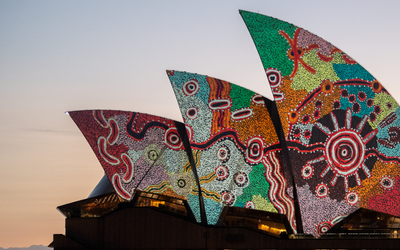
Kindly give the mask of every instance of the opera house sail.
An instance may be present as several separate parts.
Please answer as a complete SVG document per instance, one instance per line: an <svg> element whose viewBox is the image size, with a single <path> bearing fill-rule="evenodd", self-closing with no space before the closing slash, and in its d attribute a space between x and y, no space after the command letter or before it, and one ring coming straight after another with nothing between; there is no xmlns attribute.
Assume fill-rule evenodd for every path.
<svg viewBox="0 0 400 250"><path fill-rule="evenodd" d="M107 110L89 110L68 112L78 126L89 143L104 169L105 173L111 182L116 192L123 200L130 201L137 190L164 195L181 199L187 201L197 221L201 223L199 192L198 184L195 177L197 173L192 169L184 143L184 138L186 134L183 124L169 119L143 113Z"/></svg>
<svg viewBox="0 0 400 250"><path fill-rule="evenodd" d="M68 112L88 142L104 170L105 176L87 199L59 206L59 211L66 216L66 235L56 234L50 246L56 249L306 249L397 249L400 241L400 106L378 80L343 51L319 37L292 24L267 16L246 11L240 11L258 52L274 97L273 101L238 85L205 75L172 70L168 70L167 74L182 115L183 123L166 118L138 112L107 110L88 110Z"/></svg>
<svg viewBox="0 0 400 250"><path fill-rule="evenodd" d="M242 207L279 213L286 215L291 226L295 231L294 214L294 208L290 177L290 173L287 168L282 168L282 156L279 141L271 118L267 109L264 97L258 94L237 85L218 79L207 76L177 71L167 71L187 129L191 135L190 142L193 154L197 156L199 177L207 215L208 223L212 225L217 223L222 209L224 205Z"/></svg>
<svg viewBox="0 0 400 250"><path fill-rule="evenodd" d="M245 11L240 11L256 46L266 73L271 88L273 92L288 147L300 204L304 233L316 235L326 232L336 223L359 208L366 208L400 217L400 143L400 111L398 104L377 79L376 79L353 59L338 48L319 37L301 28L274 18Z"/></svg>

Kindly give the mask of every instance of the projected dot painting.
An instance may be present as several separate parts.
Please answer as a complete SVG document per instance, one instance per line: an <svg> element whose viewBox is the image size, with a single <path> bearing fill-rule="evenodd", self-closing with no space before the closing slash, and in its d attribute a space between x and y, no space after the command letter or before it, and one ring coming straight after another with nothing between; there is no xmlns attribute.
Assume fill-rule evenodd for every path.
<svg viewBox="0 0 400 250"><path fill-rule="evenodd" d="M400 216L400 132L400 117L398 104L382 85L367 71L353 59L332 44L305 30L283 21L251 12L240 11L256 46L276 102L287 144L305 233L316 235L326 232L335 224L348 215L361 207Z"/></svg>
<svg viewBox="0 0 400 250"><path fill-rule="evenodd" d="M400 109L398 104L377 79L341 50L319 37L305 30L283 21L255 13L240 11L253 39L259 54L274 97L279 116L269 114L266 99L258 94L234 84L208 76L177 71L167 71L185 124L156 116L133 112L102 110L76 111L69 113L84 135L98 158L118 195L128 201L132 200L136 190L157 193L186 200L198 222L217 225L224 207L229 206L262 210L286 215L294 233L303 228L304 233L319 236L327 232L342 219L360 208L370 209L400 217ZM301 223L296 224L295 218L301 219Z"/></svg>
<svg viewBox="0 0 400 250"><path fill-rule="evenodd" d="M197 220L200 221L198 189L184 146L176 125L181 123L161 117L135 112L104 110L69 111L71 117L84 135L90 145L119 196L128 201L133 198L135 190L157 193L186 200L191 208Z"/></svg>
<svg viewBox="0 0 400 250"><path fill-rule="evenodd" d="M216 224L222 209L224 205L250 208L285 214L294 230L295 229L293 196L290 178L290 174L282 166L282 157L278 137L262 96L251 91L231 83L207 76L176 71L167 71L181 111L190 139L190 144L196 160L196 166L204 201L208 224Z"/></svg>

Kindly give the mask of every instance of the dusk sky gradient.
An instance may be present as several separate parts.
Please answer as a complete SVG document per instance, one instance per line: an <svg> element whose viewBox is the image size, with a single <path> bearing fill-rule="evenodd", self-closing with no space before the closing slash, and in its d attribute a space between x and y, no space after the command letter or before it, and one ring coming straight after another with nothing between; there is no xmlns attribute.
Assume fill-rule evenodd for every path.
<svg viewBox="0 0 400 250"><path fill-rule="evenodd" d="M51 243L53 234L58 233L64 234L64 216L56 210L57 206L86 198L104 174L103 169L80 131L65 111L89 109L111 109L143 112L182 121L177 102L165 71L169 69L204 74L243 86L272 99L262 65L250 35L238 11L240 9L261 13L292 23L324 38L351 56L381 82L396 100L400 101L400 89L397 77L400 72L399 28L400 22L400 1L360 1L356 0L314 1L251 0L235 1L46 1L0 0L0 206L0 247L23 247Z"/></svg>

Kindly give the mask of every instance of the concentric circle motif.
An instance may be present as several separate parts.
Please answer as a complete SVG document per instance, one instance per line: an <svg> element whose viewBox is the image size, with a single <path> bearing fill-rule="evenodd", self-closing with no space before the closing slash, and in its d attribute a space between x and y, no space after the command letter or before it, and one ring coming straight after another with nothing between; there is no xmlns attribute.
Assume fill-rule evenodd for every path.
<svg viewBox="0 0 400 250"><path fill-rule="evenodd" d="M374 108L374 112L377 114L381 113L381 107L379 105L375 105Z"/></svg>
<svg viewBox="0 0 400 250"><path fill-rule="evenodd" d="M183 145L183 143L180 137L179 136L177 129L175 127L171 127L165 132L164 137L164 141L167 146L172 149L176 150L181 149L181 148Z"/></svg>
<svg viewBox="0 0 400 250"><path fill-rule="evenodd" d="M304 124L308 124L309 123L311 119L309 115L308 116L307 114L303 116L302 119L302 123Z"/></svg>
<svg viewBox="0 0 400 250"><path fill-rule="evenodd" d="M324 183L319 183L321 184L317 185L316 190L316 194L318 198L324 198L328 196L329 192L328 186Z"/></svg>
<svg viewBox="0 0 400 250"><path fill-rule="evenodd" d="M382 85L377 81L375 81L371 83L371 87L374 92L377 93L381 92L382 88Z"/></svg>
<svg viewBox="0 0 400 250"><path fill-rule="evenodd" d="M198 109L195 107L190 107L186 112L186 117L189 119L193 120L197 118L198 116Z"/></svg>
<svg viewBox="0 0 400 250"><path fill-rule="evenodd" d="M158 156L158 152L155 150L149 150L147 155L149 159L149 160L154 161L156 160Z"/></svg>
<svg viewBox="0 0 400 250"><path fill-rule="evenodd" d="M217 157L220 161L224 163L228 161L230 157L230 151L228 147L224 145L222 145L217 151Z"/></svg>
<svg viewBox="0 0 400 250"><path fill-rule="evenodd" d="M324 234L328 232L331 227L332 229L332 224L329 222L325 222L327 221L323 222L322 222L318 224L315 230L316 235L319 236Z"/></svg>
<svg viewBox="0 0 400 250"><path fill-rule="evenodd" d="M359 103L358 102L354 102L352 106L352 112L353 114L357 114L361 111L361 107Z"/></svg>
<svg viewBox="0 0 400 250"><path fill-rule="evenodd" d="M346 201L349 205L353 206L357 204L359 200L359 196L355 191L351 191L346 194Z"/></svg>
<svg viewBox="0 0 400 250"><path fill-rule="evenodd" d="M394 177L393 179L391 176L384 175L386 176L383 176L380 180L380 184L381 188L386 190L390 190L394 187L395 183Z"/></svg>
<svg viewBox="0 0 400 250"><path fill-rule="evenodd" d="M341 104L339 100L335 100L333 103L333 109L339 109L341 106Z"/></svg>
<svg viewBox="0 0 400 250"><path fill-rule="evenodd" d="M361 186L363 179L371 177L371 168L376 160L373 158L367 161L366 153L369 148L375 148L377 143L376 140L377 129L373 129L367 121L367 117L365 114L362 119L354 117L349 106L346 111L342 110L333 111L328 115L315 122L314 125L327 136L324 145L323 155L313 160L313 164L319 162L324 161L325 166L323 170L319 175L322 179L329 171L333 171L333 176L330 182L330 186L335 186L339 177L343 177L344 190L348 193L350 185L354 185ZM350 175L355 177L355 182L349 182ZM312 138L318 141L322 139L319 135ZM338 121L338 118L345 121L342 122ZM362 170L364 174L359 174Z"/></svg>
<svg viewBox="0 0 400 250"><path fill-rule="evenodd" d="M317 100L315 103L315 108L317 109L321 109L323 104L321 100Z"/></svg>
<svg viewBox="0 0 400 250"><path fill-rule="evenodd" d="M245 203L245 208L251 209L255 209L255 205L253 201L249 201Z"/></svg>
<svg viewBox="0 0 400 250"><path fill-rule="evenodd" d="M234 180L235 184L239 187L241 187L245 186L248 182L248 177L246 173L239 172L234 175Z"/></svg>
<svg viewBox="0 0 400 250"><path fill-rule="evenodd" d="M297 122L299 118L299 114L298 112L293 110L293 111L290 112L288 118L289 122L293 124Z"/></svg>
<svg viewBox="0 0 400 250"><path fill-rule="evenodd" d="M329 80L324 80L321 84L321 91L326 94L330 94L333 90L333 83Z"/></svg>
<svg viewBox="0 0 400 250"><path fill-rule="evenodd" d="M222 166L218 166L215 170L216 179L219 181L223 181L229 176L229 172L228 167L220 165Z"/></svg>
<svg viewBox="0 0 400 250"><path fill-rule="evenodd" d="M154 144L150 144L144 149L142 154L147 164L154 164L155 161L162 162L163 159L159 159L163 156L159 156L160 152L161 154L161 148Z"/></svg>
<svg viewBox="0 0 400 250"><path fill-rule="evenodd" d="M361 91L359 91L357 95L358 95L358 98L360 102L366 101L365 100L367 96L365 92Z"/></svg>
<svg viewBox="0 0 400 250"><path fill-rule="evenodd" d="M300 128L296 128L292 130L293 137L298 138L301 136L301 129Z"/></svg>
<svg viewBox="0 0 400 250"><path fill-rule="evenodd" d="M260 137L254 137L247 140L246 147L247 145L246 154L246 159L249 163L256 164L262 161L264 146L264 142L262 138Z"/></svg>
<svg viewBox="0 0 400 250"><path fill-rule="evenodd" d="M332 134L328 139L325 148L325 155L326 159L330 165L336 173L342 176L348 176L357 171L359 167L363 164L364 158L364 153L365 149L363 140L358 133L352 130L341 130L337 132Z"/></svg>
<svg viewBox="0 0 400 250"><path fill-rule="evenodd" d="M303 179L308 179L312 177L313 175L313 171L314 171L312 166L308 164L306 165L302 168L301 176L302 174Z"/></svg>
<svg viewBox="0 0 400 250"><path fill-rule="evenodd" d="M193 96L193 95L197 94L200 88L198 81L195 79L193 79L186 82L182 85L182 89L185 95L189 96Z"/></svg>
<svg viewBox="0 0 400 250"><path fill-rule="evenodd" d="M377 116L375 112L371 112L369 116L369 118L371 122L375 122Z"/></svg>
<svg viewBox="0 0 400 250"><path fill-rule="evenodd" d="M231 192L227 191L223 191L221 194L221 200L224 204L229 205L233 205L235 201L235 197Z"/></svg>
<svg viewBox="0 0 400 250"><path fill-rule="evenodd" d="M348 97L348 101L352 103L356 101L356 96L354 94L350 94Z"/></svg>
<svg viewBox="0 0 400 250"><path fill-rule="evenodd" d="M345 98L347 98L349 94L348 90L346 89L342 89L340 92L341 96Z"/></svg>
<svg viewBox="0 0 400 250"><path fill-rule="evenodd" d="M275 69L267 69L266 72L267 77L270 84L271 88L276 88L280 86L281 85L282 77L281 72Z"/></svg>
<svg viewBox="0 0 400 250"><path fill-rule="evenodd" d="M367 101L367 105L368 107L372 107L374 104L374 103L373 99L368 99Z"/></svg>
<svg viewBox="0 0 400 250"><path fill-rule="evenodd" d="M309 139L311 138L311 134L312 135L310 130L305 130L303 134L304 138Z"/></svg>
<svg viewBox="0 0 400 250"><path fill-rule="evenodd" d="M185 172L178 172L180 173L173 174L171 177L171 184L172 188L177 194L181 195L186 196L191 193L193 186L193 179L191 175L189 173Z"/></svg>
<svg viewBox="0 0 400 250"><path fill-rule="evenodd" d="M179 179L177 182L177 186L180 188L184 188L186 185L187 184L185 179Z"/></svg>

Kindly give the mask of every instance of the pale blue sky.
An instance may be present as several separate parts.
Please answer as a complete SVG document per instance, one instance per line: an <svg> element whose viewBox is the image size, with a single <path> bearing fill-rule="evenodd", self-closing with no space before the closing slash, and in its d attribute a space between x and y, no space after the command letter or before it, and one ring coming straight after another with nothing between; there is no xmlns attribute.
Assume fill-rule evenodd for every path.
<svg viewBox="0 0 400 250"><path fill-rule="evenodd" d="M53 233L64 233L64 218L55 208L60 205L87 197L103 174L102 169L87 143L73 122L64 112L69 110L90 109L115 109L145 112L178 120L182 120L174 95L166 74L165 69L175 69L213 76L248 88L271 98L264 71L254 45L238 10L243 9L279 18L306 29L329 41L347 53L373 74L391 92L395 99L400 100L400 90L397 86L400 63L399 41L400 5L397 1L277 1L117 1L22 1L0 0L0 201L0 247L28 246L34 244L50 244Z"/></svg>

